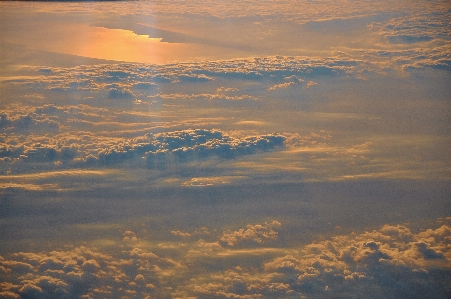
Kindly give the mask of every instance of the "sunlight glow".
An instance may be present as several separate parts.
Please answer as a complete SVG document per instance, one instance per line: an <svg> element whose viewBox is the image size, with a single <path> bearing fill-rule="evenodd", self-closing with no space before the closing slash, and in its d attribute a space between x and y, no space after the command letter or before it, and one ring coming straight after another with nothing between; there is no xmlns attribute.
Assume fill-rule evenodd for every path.
<svg viewBox="0 0 451 299"><path fill-rule="evenodd" d="M151 37L148 35L139 35L130 30L118 29L112 29L101 27L95 27L82 24L69 29L68 35L54 37L54 41L40 42L35 45L39 50L43 50L92 58L118 61L125 62L133 62L155 64L160 64L171 63L179 61L195 61L207 59L214 53L221 53L226 50L215 46L192 43L172 43L164 42L162 37Z"/></svg>
<svg viewBox="0 0 451 299"><path fill-rule="evenodd" d="M159 63L168 47L167 43L160 43L163 38L152 38L147 35L139 35L129 30L115 29L111 29L100 27L90 27L89 38L89 42L80 44L77 53L69 53L72 54L76 54L92 58L96 58L121 61L132 62L136 61L152 63Z"/></svg>

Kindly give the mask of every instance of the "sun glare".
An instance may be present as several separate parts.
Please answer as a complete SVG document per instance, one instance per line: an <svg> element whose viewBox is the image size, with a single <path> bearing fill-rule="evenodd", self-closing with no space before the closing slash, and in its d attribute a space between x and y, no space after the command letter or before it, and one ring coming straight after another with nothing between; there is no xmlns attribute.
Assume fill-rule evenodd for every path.
<svg viewBox="0 0 451 299"><path fill-rule="evenodd" d="M154 38L147 35L139 35L129 30L115 29L111 29L100 27L91 27L90 34L90 41L86 43L82 43L79 48L78 55L94 58L131 62L160 63L165 57L164 51L168 47L167 43L161 43L162 38Z"/></svg>

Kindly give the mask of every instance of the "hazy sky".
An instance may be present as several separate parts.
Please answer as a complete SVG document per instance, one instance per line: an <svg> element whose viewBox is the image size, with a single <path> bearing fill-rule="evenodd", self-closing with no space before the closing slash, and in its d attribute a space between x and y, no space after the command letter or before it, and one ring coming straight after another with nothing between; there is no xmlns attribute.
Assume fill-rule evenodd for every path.
<svg viewBox="0 0 451 299"><path fill-rule="evenodd" d="M451 151L451 84L451 4L447 1L334 0L288 1L163 0L159 1L70 2L0 2L0 298L451 298Z"/></svg>

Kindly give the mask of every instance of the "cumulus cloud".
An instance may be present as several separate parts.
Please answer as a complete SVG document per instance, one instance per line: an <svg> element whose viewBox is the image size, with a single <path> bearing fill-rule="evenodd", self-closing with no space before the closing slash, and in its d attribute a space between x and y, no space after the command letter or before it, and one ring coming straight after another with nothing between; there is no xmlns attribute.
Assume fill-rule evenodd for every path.
<svg viewBox="0 0 451 299"><path fill-rule="evenodd" d="M24 298L77 298L83 296L98 298L107 295L119 298L132 294L144 297L153 293L154 283L158 282L157 276L166 275L171 269L182 267L168 258L158 258L155 254L136 248L131 250L127 255L127 259L118 259L110 255L83 247L77 247L66 251L54 251L47 253L19 253L14 255L15 258L27 261L34 265L28 276L20 276L15 278L16 283L2 284L2 295L9 295ZM50 259L54 260L54 266L41 267ZM113 294L112 287L117 288Z"/></svg>
<svg viewBox="0 0 451 299"><path fill-rule="evenodd" d="M384 225L381 229L358 234L336 237L304 246L299 252L262 261L263 271L257 275L253 272L244 271L241 267L226 270L208 279L200 278L186 288L197 295L210 296L217 298L226 295L247 298L262 296L269 298L306 296L310 298L328 298L334 296L342 296L356 298L384 297L389 298L422 298L426 297L445 298L450 294L447 279L449 275L450 253L443 242L432 239L427 244L419 241L427 235L436 234L450 236L450 226L443 226L417 234L413 233L405 226Z"/></svg>
<svg viewBox="0 0 451 299"><path fill-rule="evenodd" d="M228 246L236 246L241 243L254 242L258 244L262 244L273 240L277 240L278 232L274 229L280 228L281 224L275 220L271 222L267 222L263 225L248 225L245 229L241 229L237 231L232 231L224 232L219 240L224 243Z"/></svg>
<svg viewBox="0 0 451 299"><path fill-rule="evenodd" d="M207 105L212 106L212 105L227 106L234 106L238 103L242 106L254 106L259 99L258 97L246 94L234 95L228 95L223 93L209 94L202 93L200 94L169 94L156 94L147 96L145 100L158 101L164 101L169 104L180 104L180 102L196 103L201 106Z"/></svg>
<svg viewBox="0 0 451 299"><path fill-rule="evenodd" d="M367 40L360 31L350 45L333 47L325 57L275 56L153 65L130 63L83 65L76 67L21 67L13 70L21 75L1 78L5 96L0 117L0 169L3 188L22 188L33 191L52 189L59 195L58 184L45 184L58 176L91 178L89 171L76 173L73 168L98 168L100 172L123 167L131 170L121 184L132 190L133 184L154 182L147 176L158 176L184 186L183 193L221 189L227 184L262 175L242 167L246 163L271 174L263 178L285 180L288 171L291 180L298 180L301 171L327 171L319 179L338 176L334 172L346 163L364 166L351 173L358 175L375 168L381 173L392 160L381 154L381 144L393 146L388 139L383 139L379 124L365 123L364 128L377 128L377 137L354 133L363 128L354 125L349 135L350 123L322 122L322 115L303 110L309 99L320 99L311 109L329 114L336 108L351 118L353 109L346 98L351 94L372 115L370 100L351 90L364 85L354 85L343 96L330 86L344 85L374 75L390 79L391 70L421 71L427 68L450 70L449 47L449 7L448 3L425 1L414 5L392 0L370 1L227 1L207 0L198 5L179 0L132 3L111 3L112 16L121 15L121 26L132 16L176 15L183 12L179 25L195 14L199 29L205 24L227 24L232 18L260 30L255 36L272 27L274 32L285 26L295 30L297 36L315 35L323 28L339 24L338 32L356 20L359 24L375 20ZM378 229L332 237L325 236L319 241L301 246L290 245L283 219L240 222L240 227L230 223L226 228L197 228L177 227L178 219L174 218L165 240L148 239L133 228L120 228L115 239L101 240L88 248L73 244L49 250L5 253L0 259L0 297L13 298L285 298L395 298L450 297L450 227L448 222L420 231L405 225L386 225ZM94 12L99 6L76 5L71 7L56 5L60 11ZM265 38L269 53L279 50L281 45L268 34ZM239 129L241 125L252 128L239 136L226 132L227 128ZM292 133L268 134L271 124L279 129L285 126ZM176 40L183 35L159 30L168 39ZM376 49L350 49L366 42ZM283 156L273 152L249 158L254 154L285 149ZM164 211L170 211L172 202L163 202ZM117 182L116 177L109 176L105 183ZM410 138L409 149L414 147L415 138ZM54 206L50 199L45 202L46 208ZM323 126L334 131L317 131ZM212 202L212 209L224 206ZM32 173L28 177L14 173ZM155 190L148 183L145 190ZM172 178L163 177L170 171ZM266 22L256 22L263 16ZM109 22L107 17L98 22ZM146 176L136 179L143 172Z"/></svg>
<svg viewBox="0 0 451 299"><path fill-rule="evenodd" d="M309 81L306 85L306 88L309 88L313 86L317 85L319 84L313 81Z"/></svg>
<svg viewBox="0 0 451 299"><path fill-rule="evenodd" d="M241 139L235 139L224 135L220 130L201 130L182 131L158 134L152 137L159 143L158 150L149 152L146 160L149 167L158 167L163 166L172 159L176 159L179 162L186 162L195 159L204 159L212 156L227 159L254 153L255 151L271 149L278 146L282 146L285 137L281 135L270 135L254 136Z"/></svg>
<svg viewBox="0 0 451 299"><path fill-rule="evenodd" d="M213 176L211 177L194 177L182 183L182 186L211 186L216 185L229 184L229 183L241 180L246 177L240 176Z"/></svg>
<svg viewBox="0 0 451 299"><path fill-rule="evenodd" d="M448 245L451 235L450 219L439 219L438 225L415 233L406 225L385 225L378 229L347 235L339 235L294 248L279 249L278 231L282 229L281 222L274 220L259 224L251 224L241 229L219 232L204 228L190 232L172 229L171 234L180 238L180 243L176 242L149 250L146 242L142 243L134 232L125 230L123 245L116 251L69 245L66 249L47 252L19 252L0 257L0 266L4 280L0 285L0 294L5 298L72 298L86 296L93 298L133 296L169 297L248 298L298 298L304 296L311 298L327 298L335 296L357 298L448 298L450 294L449 283L451 252Z"/></svg>
<svg viewBox="0 0 451 299"><path fill-rule="evenodd" d="M170 83L175 84L203 84L218 79L258 81L286 81L286 84L298 84L306 78L323 76L330 77L352 74L360 69L367 69L367 65L361 61L343 55L339 57L275 56L191 63L179 63L168 65L123 64L111 65L88 65L71 68L47 68L45 72L40 72L40 76L32 79L21 78L19 83L32 87L36 90L71 91L76 91L81 94L90 92L96 95L103 92L113 99L133 97L138 94L144 92L152 94L158 88L158 84ZM238 93L239 89L235 86L222 86L217 90L220 95L229 92ZM43 68L39 67L31 70L39 71ZM15 84L17 81L8 81L9 84Z"/></svg>
<svg viewBox="0 0 451 299"><path fill-rule="evenodd" d="M19 115L15 118L11 118L6 114L4 113L0 115L0 129L7 131L14 131L23 133L32 132L41 132L45 133L58 132L60 124L57 121L35 114Z"/></svg>
<svg viewBox="0 0 451 299"><path fill-rule="evenodd" d="M200 161L214 157L224 159L230 159L263 151L272 150L284 145L285 136L277 134L243 137L245 138L232 138L219 130L203 129L195 129L142 135L134 138L103 138L90 134L86 136L69 138L65 135L60 136L54 140L46 140L46 144L38 142L12 146L4 144L0 149L4 171L12 165L17 169L22 163L47 163L47 168L108 166L119 165L126 161L145 159L148 168L163 169L175 163L185 163L195 161Z"/></svg>
<svg viewBox="0 0 451 299"><path fill-rule="evenodd" d="M171 169L194 163L205 161L213 161L228 160L258 153L283 149L286 145L289 149L326 145L331 137L331 132L321 131L307 135L288 133L249 136L247 132L232 132L233 136L228 135L220 130L203 129L172 131L168 128L148 129L147 118L143 118L143 127L138 123L132 123L133 132L127 131L128 125L127 120L134 117L143 117L139 114L134 115L127 112L111 113L109 109L84 105L68 106L60 106L49 104L32 108L10 110L7 119L14 119L28 110L37 117L57 120L61 125L59 131L52 134L48 132L29 131L34 134L20 136L7 129L4 133L4 139L0 141L0 172L10 174L44 170L54 171L74 168L99 167L121 167L130 163L138 167L147 167L151 169ZM203 186L233 183L241 179L240 175L216 174L209 176L204 174L189 176L182 182L182 186ZM116 125L124 120L125 129ZM8 186L19 186L18 181ZM361 156L366 153L348 153ZM150 132L160 131L162 133L146 133Z"/></svg>
<svg viewBox="0 0 451 299"><path fill-rule="evenodd" d="M425 12L413 14L407 14L401 17L394 18L384 22L376 22L371 24L370 28L377 31L384 36L392 43L403 43L407 44L425 42L435 39L444 39L448 40L451 34L451 30L447 24L449 21L449 14L447 6L439 7L438 5L435 9Z"/></svg>
<svg viewBox="0 0 451 299"><path fill-rule="evenodd" d="M206 74L183 74L179 76L178 77L179 82L195 82L193 83L200 82L207 82L212 80L214 79L210 77L205 75Z"/></svg>
<svg viewBox="0 0 451 299"><path fill-rule="evenodd" d="M223 93L232 92L236 92L240 90L238 88L228 87L220 87L216 89L217 92L222 94Z"/></svg>
<svg viewBox="0 0 451 299"><path fill-rule="evenodd" d="M108 91L108 98L111 99L122 99L133 98L135 95L128 89L110 88Z"/></svg>
<svg viewBox="0 0 451 299"><path fill-rule="evenodd" d="M331 240L316 243L306 246L299 257L289 256L278 258L265 264L266 270L279 272L288 279L294 275L296 280L289 283L292 289L312 294L312 295L331 292L349 294L366 297L371 296L372 292L384 290L389 297L408 298L420 298L434 294L433 297L440 298L445 298L448 291L444 287L445 280L439 279L434 282L442 287L438 290L430 285L431 281L436 279L426 273L430 271L445 271L449 262L449 253L436 252L434 248L439 244L433 244L417 243L421 236L412 233L404 226L394 226L386 225L378 231L373 231L358 235L336 237ZM427 262L432 259L438 259L443 262L438 264ZM406 287L416 285L412 290ZM358 288L358 285L364 285L363 289ZM353 293L349 293L345 290L353 290ZM437 230L445 230L443 226ZM446 229L449 235L449 226ZM399 276L400 271L403 275Z"/></svg>
<svg viewBox="0 0 451 299"><path fill-rule="evenodd" d="M191 237L192 235L190 233L181 231L179 230L175 230L171 231L171 234L176 236L185 237Z"/></svg>
<svg viewBox="0 0 451 299"><path fill-rule="evenodd" d="M131 231L128 230L123 233L123 241L127 241L134 242L138 241L138 239L135 233L132 231Z"/></svg>
<svg viewBox="0 0 451 299"><path fill-rule="evenodd" d="M295 85L298 83L290 82L284 82L286 83L282 83L274 85L268 88L269 91L273 90L287 88L291 86Z"/></svg>

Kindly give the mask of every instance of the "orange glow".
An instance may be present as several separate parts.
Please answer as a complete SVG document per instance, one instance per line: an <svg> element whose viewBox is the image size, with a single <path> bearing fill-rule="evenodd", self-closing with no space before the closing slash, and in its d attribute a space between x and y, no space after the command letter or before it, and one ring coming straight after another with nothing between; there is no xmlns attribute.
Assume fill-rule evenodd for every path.
<svg viewBox="0 0 451 299"><path fill-rule="evenodd" d="M126 62L133 62L155 64L161 64L185 61L196 61L238 54L236 53L231 53L230 49L202 44L190 43L173 43L163 42L161 37L150 37L147 35L139 35L129 30L117 29L110 29L102 27L95 27L84 25L73 25L65 28L64 34L57 32L49 40L44 36L33 45L35 49L100 59L112 60Z"/></svg>
<svg viewBox="0 0 451 299"><path fill-rule="evenodd" d="M167 43L160 43L161 38L151 38L147 35L137 35L131 31L118 29L110 29L99 27L91 27L92 29L89 36L89 41L85 43L81 43L80 48L76 50L79 53L70 53L93 58L98 58L112 60L132 62L136 61L150 63L162 63L167 52L163 53L163 50L168 47Z"/></svg>

